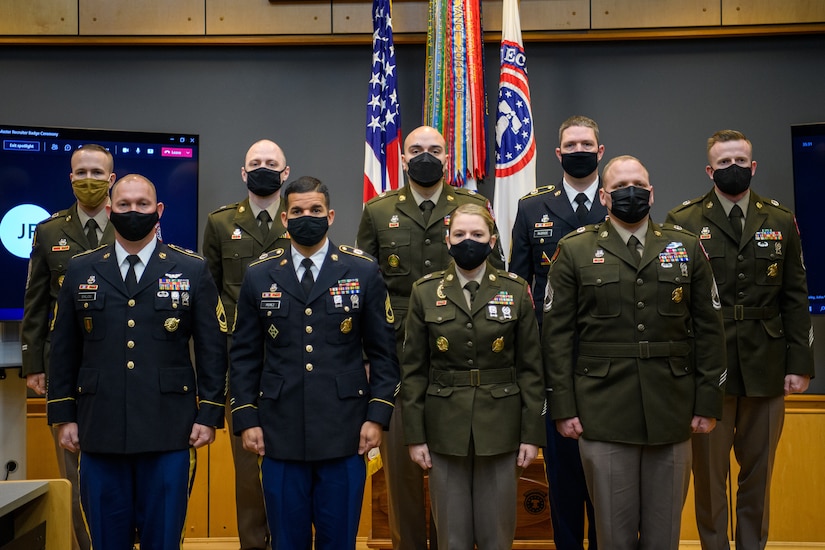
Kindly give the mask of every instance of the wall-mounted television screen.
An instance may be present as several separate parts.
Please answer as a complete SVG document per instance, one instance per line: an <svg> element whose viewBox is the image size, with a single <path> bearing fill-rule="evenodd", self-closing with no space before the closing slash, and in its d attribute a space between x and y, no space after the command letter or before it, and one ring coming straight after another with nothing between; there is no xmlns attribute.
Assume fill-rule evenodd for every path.
<svg viewBox="0 0 825 550"><path fill-rule="evenodd" d="M165 204L166 209L160 224L162 238L166 242L197 250L198 238L198 156L199 136L185 133L163 133L92 129L0 125L0 266L0 321L14 321L22 319L22 315L28 259L35 225L53 213L71 206L75 201L69 178L71 172L70 159L72 152L83 144L95 143L106 147L114 156L114 170L118 178L131 173L143 174L156 185L159 200Z"/></svg>
<svg viewBox="0 0 825 550"><path fill-rule="evenodd" d="M791 125L795 210L801 235L804 259L807 270L807 278L809 298L809 311L814 314L825 314L825 257L822 253L819 237L821 217L821 201L825 187L825 123Z"/></svg>

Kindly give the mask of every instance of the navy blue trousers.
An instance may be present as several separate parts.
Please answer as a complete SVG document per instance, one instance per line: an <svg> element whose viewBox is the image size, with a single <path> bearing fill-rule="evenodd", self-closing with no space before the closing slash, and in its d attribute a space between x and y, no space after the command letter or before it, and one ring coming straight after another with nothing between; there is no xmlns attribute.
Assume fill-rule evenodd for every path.
<svg viewBox="0 0 825 550"><path fill-rule="evenodd" d="M130 550L135 542L135 532L139 534L141 550L179 550L182 544L188 500L195 474L196 452L191 448L179 451L125 455L81 453L79 461L79 480L82 510L89 529L92 547L108 550Z"/></svg>
<svg viewBox="0 0 825 550"><path fill-rule="evenodd" d="M266 457L261 460L262 483L267 517L272 538L272 550L310 550L312 546L312 525L315 527L315 550L355 550L356 541L366 478L366 464L363 456L355 455L351 457L319 461L281 461Z"/></svg>

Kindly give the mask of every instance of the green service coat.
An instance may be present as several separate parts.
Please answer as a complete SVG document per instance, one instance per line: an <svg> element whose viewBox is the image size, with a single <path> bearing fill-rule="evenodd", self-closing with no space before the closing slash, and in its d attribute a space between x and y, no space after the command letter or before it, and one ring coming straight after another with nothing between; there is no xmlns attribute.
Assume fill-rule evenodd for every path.
<svg viewBox="0 0 825 550"><path fill-rule="evenodd" d="M269 235L265 243L261 238L257 219L253 216L248 198L242 201L224 206L209 214L206 223L203 242L203 253L215 282L219 290L220 297L226 312L227 330L231 335L235 324L237 302L244 275L250 263L262 257L265 252L280 249L288 249L289 238L280 216L285 207L285 201L281 200L277 213L271 223Z"/></svg>
<svg viewBox="0 0 825 550"><path fill-rule="evenodd" d="M57 212L47 219L37 225L32 244L24 302L21 340L22 348L22 375L47 373L50 332L57 296L68 266L69 260L74 256L91 248L79 219L76 202L70 208ZM114 243L114 231L111 224L107 224L98 245L110 244Z"/></svg>
<svg viewBox="0 0 825 550"><path fill-rule="evenodd" d="M698 235L710 259L723 307L729 373L726 390L729 394L756 397L783 396L785 374L814 375L814 364L811 346L813 338L809 311L805 269L803 264L800 238L793 213L774 200L765 199L751 191L741 241L737 243L729 220L713 189L706 196L687 201L668 213L668 220Z"/></svg>
<svg viewBox="0 0 825 550"><path fill-rule="evenodd" d="M521 442L545 446L545 400L537 324L527 283L516 275L497 269L488 263L485 276L470 310L452 263L446 270L429 275L415 283L410 300L410 308L405 330L401 392L405 438L408 444L427 443L431 451L452 456L468 456L471 438L477 456L488 456L517 451Z"/></svg>
<svg viewBox="0 0 825 550"><path fill-rule="evenodd" d="M552 417L557 420L580 417L584 438L597 441L647 445L679 443L690 438L693 415L721 418L725 373L724 341L721 312L710 266L697 238L686 231L648 223L644 251L638 268L620 235L610 221L584 227L562 239L548 274L548 292L545 298L542 344Z"/></svg>

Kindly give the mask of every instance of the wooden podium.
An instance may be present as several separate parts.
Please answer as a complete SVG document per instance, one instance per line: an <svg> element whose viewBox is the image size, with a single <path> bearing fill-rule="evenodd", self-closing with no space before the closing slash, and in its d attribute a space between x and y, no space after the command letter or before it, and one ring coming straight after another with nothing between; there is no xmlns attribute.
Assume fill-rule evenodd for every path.
<svg viewBox="0 0 825 550"><path fill-rule="evenodd" d="M0 550L70 550L72 542L71 497L71 485L67 479L23 481L0 481Z"/></svg>
<svg viewBox="0 0 825 550"><path fill-rule="evenodd" d="M543 459L540 455L522 474L519 480L517 492L517 527L512 549L526 549L545 550L554 549L552 523L550 517L550 507ZM372 528L367 544L368 548L392 549L388 520L388 502L383 468L371 476L372 502L371 501ZM427 503L430 496L427 492Z"/></svg>

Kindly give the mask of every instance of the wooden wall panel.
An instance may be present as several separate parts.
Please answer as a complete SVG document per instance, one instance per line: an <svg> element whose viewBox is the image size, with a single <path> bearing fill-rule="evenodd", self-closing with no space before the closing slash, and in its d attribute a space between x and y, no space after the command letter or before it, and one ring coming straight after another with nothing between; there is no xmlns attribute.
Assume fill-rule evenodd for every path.
<svg viewBox="0 0 825 550"><path fill-rule="evenodd" d="M79 0L79 28L82 35L203 35L205 31L205 0L178 0L171 2L164 0L143 0L139 2L125 2L106 0Z"/></svg>
<svg viewBox="0 0 825 550"><path fill-rule="evenodd" d="M237 518L235 503L235 489L234 468L229 431L226 427L216 431L216 441L209 447L210 457L210 463L215 466L209 469L209 504L210 508L209 523L209 537L238 537Z"/></svg>
<svg viewBox="0 0 825 550"><path fill-rule="evenodd" d="M266 0L206 0L206 35L249 35L326 34L331 33L332 26L330 1L321 2L312 0L292 3L271 3ZM368 3L367 8L367 21L371 23ZM372 32L371 26L366 32Z"/></svg>
<svg viewBox="0 0 825 550"><path fill-rule="evenodd" d="M780 1L772 0L722 0L722 25L784 24L789 23L806 23L825 22L825 3L821 0L784 0Z"/></svg>
<svg viewBox="0 0 825 550"><path fill-rule="evenodd" d="M76 35L78 31L78 19L77 0L3 0L0 4L0 34L9 35Z"/></svg>
<svg viewBox="0 0 825 550"><path fill-rule="evenodd" d="M581 30L590 28L590 0L520 0L520 20L522 31L555 30ZM501 31L502 19L502 0L488 0L483 2L484 18L484 31Z"/></svg>
<svg viewBox="0 0 825 550"><path fill-rule="evenodd" d="M520 0L520 18L523 31L538 30L575 30L588 29L590 25L590 0ZM333 33L372 33L371 3L333 0ZM423 1L393 2L393 33L423 33L427 32L428 2ZM501 32L502 10L502 0L485 0L482 4L485 31Z"/></svg>
<svg viewBox="0 0 825 550"><path fill-rule="evenodd" d="M696 26L717 26L721 24L721 10L719 0L591 0L591 20L593 29L646 28Z"/></svg>

